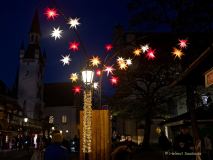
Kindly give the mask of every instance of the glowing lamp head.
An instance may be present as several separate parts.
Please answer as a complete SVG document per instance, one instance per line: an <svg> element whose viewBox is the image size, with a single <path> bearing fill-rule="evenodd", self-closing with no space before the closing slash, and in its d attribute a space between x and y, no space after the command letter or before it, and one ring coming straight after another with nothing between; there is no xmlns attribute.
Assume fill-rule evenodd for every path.
<svg viewBox="0 0 213 160"><path fill-rule="evenodd" d="M92 84L93 80L94 72L92 70L86 69L87 70L83 70L82 73L82 79L85 85L89 85Z"/></svg>

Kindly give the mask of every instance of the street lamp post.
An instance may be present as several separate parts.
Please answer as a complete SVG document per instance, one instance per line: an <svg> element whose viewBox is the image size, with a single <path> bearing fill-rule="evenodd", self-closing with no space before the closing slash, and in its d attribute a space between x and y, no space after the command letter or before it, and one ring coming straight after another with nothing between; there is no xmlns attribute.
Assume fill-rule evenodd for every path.
<svg viewBox="0 0 213 160"><path fill-rule="evenodd" d="M92 149L91 151L92 133L92 88L91 90L92 86L94 73L92 70L86 69L82 71L82 79L84 83L85 87L84 94L84 103L83 110L84 108L83 115L83 152L85 157L83 157L87 160L89 159L89 153L91 153Z"/></svg>

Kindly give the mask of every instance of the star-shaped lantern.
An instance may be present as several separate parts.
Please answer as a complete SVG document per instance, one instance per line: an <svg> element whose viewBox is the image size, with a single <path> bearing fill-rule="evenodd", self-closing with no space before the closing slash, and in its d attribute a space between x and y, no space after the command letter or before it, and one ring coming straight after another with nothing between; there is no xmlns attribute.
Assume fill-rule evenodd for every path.
<svg viewBox="0 0 213 160"><path fill-rule="evenodd" d="M155 50L151 49L150 48L147 52L146 57L149 59L155 59Z"/></svg>
<svg viewBox="0 0 213 160"><path fill-rule="evenodd" d="M58 11L54 8L48 8L44 11L46 12L44 13L47 17L47 19L53 19L59 15L57 12Z"/></svg>
<svg viewBox="0 0 213 160"><path fill-rule="evenodd" d="M144 53L148 51L149 49L149 47L147 43L146 45L142 45L141 48L142 52Z"/></svg>
<svg viewBox="0 0 213 160"><path fill-rule="evenodd" d="M63 56L62 54L62 59L60 60L63 64L64 65L69 65L71 60L70 55Z"/></svg>
<svg viewBox="0 0 213 160"><path fill-rule="evenodd" d="M188 40L184 39L180 39L178 44L180 48L186 48L188 44Z"/></svg>
<svg viewBox="0 0 213 160"><path fill-rule="evenodd" d="M96 67L101 63L100 60L98 56L95 57L94 55L90 60L90 62L93 67L96 66Z"/></svg>
<svg viewBox="0 0 213 160"><path fill-rule="evenodd" d="M106 44L105 47L107 51L113 50L111 49L113 48L112 44Z"/></svg>
<svg viewBox="0 0 213 160"><path fill-rule="evenodd" d="M138 48L134 50L133 53L135 56L140 56L141 52L141 49Z"/></svg>
<svg viewBox="0 0 213 160"><path fill-rule="evenodd" d="M69 45L69 49L75 51L79 50L79 46L80 44L79 43L74 41L75 42L70 42Z"/></svg>
<svg viewBox="0 0 213 160"><path fill-rule="evenodd" d="M173 52L172 52L175 57L176 59L176 57L180 59L181 59L181 58L184 54L183 53L180 49L174 48L173 47Z"/></svg>
<svg viewBox="0 0 213 160"><path fill-rule="evenodd" d="M60 27L56 28L53 27L53 30L51 34L51 37L54 37L56 41L57 37L59 40L62 36L61 35L63 31L59 29L61 28Z"/></svg>
<svg viewBox="0 0 213 160"><path fill-rule="evenodd" d="M76 82L78 79L78 74L77 73L73 73L71 74L69 79L73 82Z"/></svg>
<svg viewBox="0 0 213 160"><path fill-rule="evenodd" d="M76 18L72 19L74 18L69 18L68 23L70 26L70 28L75 28L76 30L77 26L79 26L80 25L79 20L81 18Z"/></svg>
<svg viewBox="0 0 213 160"><path fill-rule="evenodd" d="M107 76L110 74L108 73L113 74L113 70L116 70L112 67L114 66L105 66L105 67L104 71L107 72Z"/></svg>
<svg viewBox="0 0 213 160"><path fill-rule="evenodd" d="M116 85L118 82L118 77L114 77L114 75L110 80L113 85Z"/></svg>

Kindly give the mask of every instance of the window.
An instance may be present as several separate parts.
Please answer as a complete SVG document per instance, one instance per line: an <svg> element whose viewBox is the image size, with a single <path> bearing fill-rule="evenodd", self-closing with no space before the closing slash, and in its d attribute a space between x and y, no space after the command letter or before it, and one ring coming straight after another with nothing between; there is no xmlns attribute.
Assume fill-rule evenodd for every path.
<svg viewBox="0 0 213 160"><path fill-rule="evenodd" d="M67 117L68 116L64 115L62 117L62 123L67 123Z"/></svg>
<svg viewBox="0 0 213 160"><path fill-rule="evenodd" d="M49 123L52 124L54 123L54 116L49 116Z"/></svg>

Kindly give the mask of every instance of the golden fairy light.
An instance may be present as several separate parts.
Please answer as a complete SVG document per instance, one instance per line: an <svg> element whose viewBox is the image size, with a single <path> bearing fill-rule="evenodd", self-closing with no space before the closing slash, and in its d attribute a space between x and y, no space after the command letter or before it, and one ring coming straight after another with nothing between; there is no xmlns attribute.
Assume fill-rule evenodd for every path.
<svg viewBox="0 0 213 160"><path fill-rule="evenodd" d="M90 153L91 151L92 134L92 94L91 90L85 90L84 93L84 104L83 121L83 152L86 153Z"/></svg>

